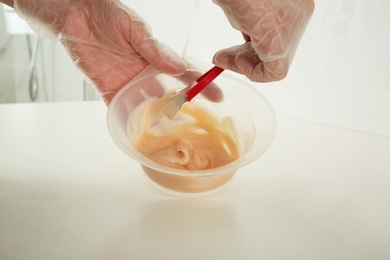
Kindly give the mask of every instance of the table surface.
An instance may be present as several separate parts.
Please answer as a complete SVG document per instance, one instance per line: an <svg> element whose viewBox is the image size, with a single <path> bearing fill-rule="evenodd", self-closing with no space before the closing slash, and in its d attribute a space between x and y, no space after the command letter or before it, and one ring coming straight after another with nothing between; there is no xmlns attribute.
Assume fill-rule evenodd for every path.
<svg viewBox="0 0 390 260"><path fill-rule="evenodd" d="M278 117L278 130L273 144L261 158L240 170L227 188L211 197L199 199L181 199L168 196L153 188L143 175L140 166L118 149L109 135L105 122L106 108L101 101L72 103L14 104L0 105L0 259L231 259L390 259L390 138L361 133L282 117Z"/></svg>

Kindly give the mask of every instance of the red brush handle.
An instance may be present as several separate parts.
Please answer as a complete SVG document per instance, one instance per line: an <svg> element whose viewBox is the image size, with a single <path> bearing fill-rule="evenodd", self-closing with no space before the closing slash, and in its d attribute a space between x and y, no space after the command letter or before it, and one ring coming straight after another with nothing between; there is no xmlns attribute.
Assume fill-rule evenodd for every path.
<svg viewBox="0 0 390 260"><path fill-rule="evenodd" d="M190 101L206 87L220 74L225 70L217 66L215 66L201 76L196 80L197 84L188 90L184 95L187 101ZM249 37L244 35L244 37L246 41L246 43L252 41Z"/></svg>
<svg viewBox="0 0 390 260"><path fill-rule="evenodd" d="M220 74L225 70L217 66L215 66L201 76L196 80L197 84L191 88L185 93L185 97L187 101L190 101L206 87Z"/></svg>

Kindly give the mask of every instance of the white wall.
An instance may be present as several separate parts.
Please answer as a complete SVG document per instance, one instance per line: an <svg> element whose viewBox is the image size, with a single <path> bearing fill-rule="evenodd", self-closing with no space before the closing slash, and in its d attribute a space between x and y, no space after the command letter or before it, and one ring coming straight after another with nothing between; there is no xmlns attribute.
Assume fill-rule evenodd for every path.
<svg viewBox="0 0 390 260"><path fill-rule="evenodd" d="M317 0L315 12L298 49L288 77L283 81L272 83L252 83L268 98L278 115L326 124L390 137L390 26L390 17L387 13L390 9L390 1L386 0ZM151 26L155 36L170 46L181 55L196 57L209 63L217 50L236 44L240 44L243 40L240 33L231 28L222 11L210 0L166 0L162 1L150 0L125 0L124 3L138 12ZM68 90L55 99L72 99L72 86L80 90L80 83L68 82L66 75L70 73L72 79L80 76L72 70L71 62L61 50L61 46L57 45L54 52L56 69L52 81L57 93Z"/></svg>

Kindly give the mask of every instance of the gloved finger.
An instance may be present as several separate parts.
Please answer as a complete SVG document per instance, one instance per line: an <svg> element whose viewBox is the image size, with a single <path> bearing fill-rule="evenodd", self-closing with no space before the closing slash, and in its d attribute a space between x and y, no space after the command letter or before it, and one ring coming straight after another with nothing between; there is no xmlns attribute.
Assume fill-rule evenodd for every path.
<svg viewBox="0 0 390 260"><path fill-rule="evenodd" d="M259 82L269 82L283 79L287 74L289 67L289 58L284 58L268 61L262 61L252 46L252 42L247 42L247 43L231 47L220 51L215 54L213 58L213 63L222 68L233 71L246 76L252 81Z"/></svg>
<svg viewBox="0 0 390 260"><path fill-rule="evenodd" d="M132 44L133 48L146 60L151 64L161 71L168 74L173 75L180 75L184 73L186 68L185 64L179 56L171 49L163 43L160 42L156 39L151 38L147 38L143 41Z"/></svg>
<svg viewBox="0 0 390 260"><path fill-rule="evenodd" d="M155 38L153 38L151 30L146 22L136 13L131 9L120 3L117 4L130 16L132 23L130 28L123 28L129 30L129 34L127 38L128 42L136 52L152 65L161 71L168 74L173 75L179 75L184 73L186 68L185 62L180 58L178 54L166 45L160 42Z"/></svg>

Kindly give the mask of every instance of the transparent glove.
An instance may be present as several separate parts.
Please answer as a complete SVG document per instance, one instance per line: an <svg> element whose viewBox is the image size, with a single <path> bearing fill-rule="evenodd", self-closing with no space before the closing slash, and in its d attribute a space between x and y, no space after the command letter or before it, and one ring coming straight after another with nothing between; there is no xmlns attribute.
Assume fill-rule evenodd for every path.
<svg viewBox="0 0 390 260"><path fill-rule="evenodd" d="M242 32L247 43L222 50L216 53L213 59L214 63L222 68L231 70L247 76L251 81L264 82L275 81L283 79L287 74L299 42L309 20L314 10L314 0L212 0L222 8L229 21L234 28Z"/></svg>
<svg viewBox="0 0 390 260"><path fill-rule="evenodd" d="M153 38L147 24L132 10L127 7L118 0L14 0L14 9L22 18L28 22L35 32L48 38L60 40L75 63L94 84L101 93L107 105L119 89L132 79L151 63L162 72L174 75L179 75L185 72L186 65L175 52Z"/></svg>

